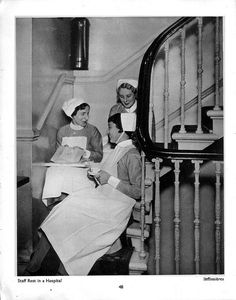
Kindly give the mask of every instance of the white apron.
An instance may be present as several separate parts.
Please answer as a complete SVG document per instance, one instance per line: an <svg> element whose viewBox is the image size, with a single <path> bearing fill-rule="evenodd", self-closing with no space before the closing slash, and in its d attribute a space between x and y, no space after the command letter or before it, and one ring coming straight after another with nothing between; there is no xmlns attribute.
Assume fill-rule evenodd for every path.
<svg viewBox="0 0 236 300"><path fill-rule="evenodd" d="M43 203L47 206L47 198L55 198L59 197L63 193L70 194L77 191L78 187L83 187L87 186L92 183L88 181L86 177L87 171L81 168L75 167L60 167L52 167L48 168L45 177L45 181L43 189L42 198ZM83 136L75 137L62 137L62 146L68 145L69 147L73 147L77 146L86 149L87 137Z"/></svg>
<svg viewBox="0 0 236 300"><path fill-rule="evenodd" d="M94 183L87 179L87 169L83 168L71 167L51 167L47 169L43 191L42 198L43 203L47 206L48 204L48 198L53 198L60 197L61 193L65 193L69 195L84 187L94 187Z"/></svg>
<svg viewBox="0 0 236 300"><path fill-rule="evenodd" d="M67 197L59 204L55 206L40 227L45 233L50 242L57 253L69 275L87 275L95 262L99 258L106 253L114 242L121 234L124 230L128 222L135 200L125 195L114 188L107 184L96 188L89 183L89 185L78 188L78 190ZM108 171L111 175L116 176L117 170L117 163L126 152L134 146L129 145L120 149L117 147L104 155L104 160L100 165L102 169Z"/></svg>

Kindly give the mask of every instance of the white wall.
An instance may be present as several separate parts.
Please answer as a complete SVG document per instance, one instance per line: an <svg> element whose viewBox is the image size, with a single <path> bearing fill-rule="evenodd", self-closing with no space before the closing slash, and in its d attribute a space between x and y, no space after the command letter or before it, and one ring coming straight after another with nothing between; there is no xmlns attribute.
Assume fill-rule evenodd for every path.
<svg viewBox="0 0 236 300"><path fill-rule="evenodd" d="M33 18L32 21L32 102L33 122L33 126L35 125L45 108L51 93L60 74L65 73L70 73L69 63L70 47L70 20L61 18Z"/></svg>
<svg viewBox="0 0 236 300"><path fill-rule="evenodd" d="M32 22L32 103L33 127L35 127L49 101L51 95L56 85L58 79L61 74L67 74L68 76L71 74L70 65L70 18L33 18ZM57 101L52 108L52 111L49 115L40 133L40 137L33 144L33 161L42 161L49 160L55 150L55 138L57 130L62 124L64 120L61 110L61 104L67 99L73 97L73 89L72 85L63 85L63 86L59 93Z"/></svg>

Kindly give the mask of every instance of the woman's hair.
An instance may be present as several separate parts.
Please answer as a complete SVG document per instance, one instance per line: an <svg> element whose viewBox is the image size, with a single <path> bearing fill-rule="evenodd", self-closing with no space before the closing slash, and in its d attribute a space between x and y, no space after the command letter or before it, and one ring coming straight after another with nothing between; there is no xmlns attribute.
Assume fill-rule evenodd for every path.
<svg viewBox="0 0 236 300"><path fill-rule="evenodd" d="M123 132L123 129L121 121L121 114L119 113L117 113L113 115L108 118L108 123L111 122L113 122L119 130L119 132ZM133 130L132 132L130 131L125 131L125 132L131 140L132 139L133 139L134 134Z"/></svg>
<svg viewBox="0 0 236 300"><path fill-rule="evenodd" d="M123 132L123 130L121 120L121 115L120 113L116 113L108 118L108 122L113 122L119 130L119 132ZM126 131L125 132L129 138L130 139L132 139L133 145L137 148L140 153L141 151L141 149L137 139L136 132ZM115 146L116 145L111 143L113 149L115 147Z"/></svg>
<svg viewBox="0 0 236 300"><path fill-rule="evenodd" d="M119 130L119 132L123 132L123 129L121 121L121 114L119 113L117 113L113 115L108 118L108 123L110 122L114 123Z"/></svg>
<svg viewBox="0 0 236 300"><path fill-rule="evenodd" d="M128 83L122 83L117 90L117 102L120 102L119 92L121 88L125 88L130 90L134 93L135 97L136 100L137 98L137 89L133 87L133 86Z"/></svg>
<svg viewBox="0 0 236 300"><path fill-rule="evenodd" d="M83 110L87 107L89 107L90 110L90 105L86 103L83 103L79 105L80 106L75 107L74 111L71 115L71 117L75 116L79 110Z"/></svg>

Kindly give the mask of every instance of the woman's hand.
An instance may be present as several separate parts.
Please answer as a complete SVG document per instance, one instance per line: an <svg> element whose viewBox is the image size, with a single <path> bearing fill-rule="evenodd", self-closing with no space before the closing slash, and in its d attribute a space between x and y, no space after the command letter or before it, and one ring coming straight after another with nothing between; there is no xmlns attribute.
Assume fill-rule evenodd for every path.
<svg viewBox="0 0 236 300"><path fill-rule="evenodd" d="M75 147L71 147L76 150L76 149L82 154L80 155L84 155L86 151L82 148L78 146L73 146Z"/></svg>
<svg viewBox="0 0 236 300"><path fill-rule="evenodd" d="M108 181L111 175L107 172L103 170L101 170L96 177L102 186L103 185L105 184L108 183Z"/></svg>

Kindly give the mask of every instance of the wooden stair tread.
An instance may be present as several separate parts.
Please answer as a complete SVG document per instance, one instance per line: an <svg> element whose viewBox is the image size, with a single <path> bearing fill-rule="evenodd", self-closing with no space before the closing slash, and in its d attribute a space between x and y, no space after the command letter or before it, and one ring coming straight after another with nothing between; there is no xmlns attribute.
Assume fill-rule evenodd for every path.
<svg viewBox="0 0 236 300"><path fill-rule="evenodd" d="M133 209L139 211L140 211L141 203L142 202L136 202ZM150 204L152 201L152 199L148 199L150 200L147 200L145 206L150 205Z"/></svg>
<svg viewBox="0 0 236 300"><path fill-rule="evenodd" d="M139 237L141 236L141 232L140 223L136 222L133 222L127 229L126 233L128 237L129 236ZM150 230L150 226L148 225L146 225L144 231L144 237L147 238L149 237Z"/></svg>
<svg viewBox="0 0 236 300"><path fill-rule="evenodd" d="M147 251L146 253L146 257L144 258L140 258L139 253L140 252L135 251L134 250L130 260L129 266L129 270L142 271L147 271L147 267L148 257L149 255Z"/></svg>
<svg viewBox="0 0 236 300"><path fill-rule="evenodd" d="M214 141L218 139L218 136L212 133L191 133L185 132L187 133L174 133L172 136L173 139L180 140L187 140L196 141L200 140L205 141Z"/></svg>

